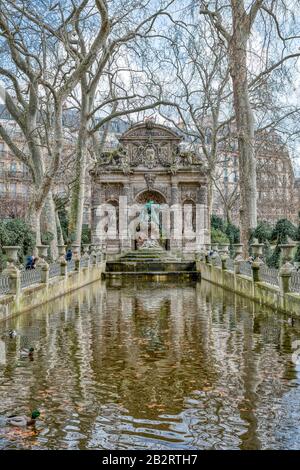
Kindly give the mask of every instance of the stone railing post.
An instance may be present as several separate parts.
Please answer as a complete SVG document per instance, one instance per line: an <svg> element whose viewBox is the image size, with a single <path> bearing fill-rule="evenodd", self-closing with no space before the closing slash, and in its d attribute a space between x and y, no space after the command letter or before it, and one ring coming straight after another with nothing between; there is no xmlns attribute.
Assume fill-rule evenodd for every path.
<svg viewBox="0 0 300 470"><path fill-rule="evenodd" d="M204 253L205 261L208 265L210 263L209 252L211 247L210 243L205 243L207 244L204 244L205 249Z"/></svg>
<svg viewBox="0 0 300 470"><path fill-rule="evenodd" d="M73 257L75 265L75 271L80 271L80 248L81 248L80 244L76 243L75 242L72 246Z"/></svg>
<svg viewBox="0 0 300 470"><path fill-rule="evenodd" d="M94 266L96 265L96 245L91 245L91 254L90 252L91 260L91 265Z"/></svg>
<svg viewBox="0 0 300 470"><path fill-rule="evenodd" d="M98 245L94 245L96 256L96 266L98 266L104 258L104 252L103 252L100 244L96 244Z"/></svg>
<svg viewBox="0 0 300 470"><path fill-rule="evenodd" d="M59 254L58 262L60 265L60 275L64 277L68 276L67 275L67 262L65 257L66 253L66 245L62 244L64 245L58 245L58 256Z"/></svg>
<svg viewBox="0 0 300 470"><path fill-rule="evenodd" d="M264 264L261 257L262 257L262 250L264 245L263 243L259 243L257 239L254 239L253 243L251 245L253 253L254 259L254 260L251 267L252 267L252 277L254 282L259 282L260 280L260 268L262 264Z"/></svg>
<svg viewBox="0 0 300 470"><path fill-rule="evenodd" d="M21 290L21 281L20 277L22 272L18 268L18 251L20 248L20 246L4 246L2 247L5 252L7 256L8 262L6 267L3 271L3 276L7 276L9 280L9 294L14 294L17 298L20 294Z"/></svg>
<svg viewBox="0 0 300 470"><path fill-rule="evenodd" d="M90 253L89 255L90 245L88 244L83 244L83 249L84 253L82 258L85 260L86 260L86 267L90 268Z"/></svg>
<svg viewBox="0 0 300 470"><path fill-rule="evenodd" d="M41 272L41 283L48 284L49 280L49 265L47 261L48 251L49 246L47 245L37 245L38 253L38 257L39 257L37 265L40 268Z"/></svg>
<svg viewBox="0 0 300 470"><path fill-rule="evenodd" d="M290 279L294 270L294 268L292 264L291 263L287 263L281 267L279 271L279 283L282 294L285 294L290 292Z"/></svg>
<svg viewBox="0 0 300 470"><path fill-rule="evenodd" d="M236 274L240 274L240 270L241 264L243 261L243 255L242 257L243 251L243 244L239 243L237 244L233 244L234 252L234 273Z"/></svg>
<svg viewBox="0 0 300 470"><path fill-rule="evenodd" d="M222 270L225 270L226 268L226 264L227 260L229 257L229 244L219 244L219 252L222 266Z"/></svg>
<svg viewBox="0 0 300 470"><path fill-rule="evenodd" d="M280 289L283 294L290 292L290 279L295 268L291 261L293 256L293 251L297 244L291 241L289 243L278 245L282 253L282 265L279 271L279 279Z"/></svg>

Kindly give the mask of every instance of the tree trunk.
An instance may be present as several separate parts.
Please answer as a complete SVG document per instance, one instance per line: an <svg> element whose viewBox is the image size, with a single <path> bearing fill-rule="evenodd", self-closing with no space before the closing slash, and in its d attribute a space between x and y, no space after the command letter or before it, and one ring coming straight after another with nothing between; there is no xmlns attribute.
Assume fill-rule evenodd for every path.
<svg viewBox="0 0 300 470"><path fill-rule="evenodd" d="M208 183L207 199L207 203L208 207L207 206L208 212L207 220L208 228L207 226L209 235L211 232L211 217L213 210L213 183L212 178L209 178Z"/></svg>
<svg viewBox="0 0 300 470"><path fill-rule="evenodd" d="M240 219L241 241L244 245L244 255L248 254L248 243L252 229L256 227L257 221L256 166L254 134L254 119L249 97L249 93L247 75L247 45L249 34L243 9L240 2L232 1L233 21L233 34L229 45L230 61L230 71L233 87L235 113L238 138L239 160L240 190Z"/></svg>
<svg viewBox="0 0 300 470"><path fill-rule="evenodd" d="M69 235L72 241L81 244L82 231L83 215L85 195L85 185L87 161L87 150L88 128L88 98L84 93L84 87L82 87L83 91L82 96L81 114L80 127L77 141L76 156L75 182L72 189L71 196L71 204L69 226Z"/></svg>
<svg viewBox="0 0 300 470"><path fill-rule="evenodd" d="M58 256L58 251L57 246L58 242L57 235L56 212L55 208L55 204L52 197L52 193L51 190L48 194L41 212L41 228L42 232L50 232L53 236L53 241L49 242L50 248L50 255L55 261Z"/></svg>
<svg viewBox="0 0 300 470"><path fill-rule="evenodd" d="M57 230L58 244L63 245L65 243L64 241L62 229L61 224L58 213L57 209L56 212L56 220Z"/></svg>

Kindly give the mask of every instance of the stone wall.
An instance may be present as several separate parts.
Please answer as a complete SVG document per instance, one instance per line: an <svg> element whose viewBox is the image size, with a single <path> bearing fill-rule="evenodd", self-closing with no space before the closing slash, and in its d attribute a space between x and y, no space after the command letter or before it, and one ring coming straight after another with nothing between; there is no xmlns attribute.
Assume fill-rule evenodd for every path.
<svg viewBox="0 0 300 470"><path fill-rule="evenodd" d="M44 304L52 300L76 290L97 280L101 279L102 274L105 270L105 260L92 266L86 267L82 267L77 271L72 271L66 274L66 276L57 276L50 279L47 283L35 284L21 290L19 295L8 294L0 297L0 321L8 318L14 315L25 312Z"/></svg>
<svg viewBox="0 0 300 470"><path fill-rule="evenodd" d="M255 282L251 277L230 271L203 261L197 261L196 263L198 272L200 270L201 278L212 283L251 299L259 303L270 307L276 310L282 311L291 314L300 315L300 294L283 292L280 288L264 282Z"/></svg>

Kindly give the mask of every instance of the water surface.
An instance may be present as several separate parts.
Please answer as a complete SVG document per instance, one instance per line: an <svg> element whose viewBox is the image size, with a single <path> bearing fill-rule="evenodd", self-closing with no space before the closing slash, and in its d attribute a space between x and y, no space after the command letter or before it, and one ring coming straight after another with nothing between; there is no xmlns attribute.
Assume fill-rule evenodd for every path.
<svg viewBox="0 0 300 470"><path fill-rule="evenodd" d="M0 449L267 449L300 449L300 390L299 367L291 361L292 342L300 338L300 324L233 294L228 293L206 283L174 284L143 283L129 280L123 287L96 283L48 305L0 324ZM36 408L42 411L42 420L38 421L35 429L17 429L6 425L4 417L13 413L27 413ZM35 346L34 360L20 358L20 347ZM10 327L16 329L18 337L11 340L6 333Z"/></svg>

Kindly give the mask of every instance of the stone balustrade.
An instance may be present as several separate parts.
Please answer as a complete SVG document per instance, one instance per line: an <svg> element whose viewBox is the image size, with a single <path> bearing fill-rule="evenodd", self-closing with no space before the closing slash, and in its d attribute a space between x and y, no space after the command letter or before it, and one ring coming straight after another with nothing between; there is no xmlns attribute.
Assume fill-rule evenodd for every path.
<svg viewBox="0 0 300 470"><path fill-rule="evenodd" d="M238 293L244 295L269 306L292 313L300 313L300 271L297 271L292 261L292 253L295 247L294 243L285 244L280 246L283 254L280 269L271 268L264 263L262 254L264 246L255 239L251 245L253 258L245 261L242 256L243 249L243 245L239 244L233 245L233 258L229 257L227 246L213 244L209 255L206 250L205 255L196 260L197 266L201 273L201 278L222 286Z"/></svg>
<svg viewBox="0 0 300 470"><path fill-rule="evenodd" d="M58 260L52 263L48 262L48 245L37 246L38 254L37 261L33 269L27 269L23 266L20 267L18 256L20 246L9 246L3 247L7 257L7 265L0 275L0 320L3 304L10 295L11 300L7 303L12 302L11 311L19 311L17 305L22 303L22 297L27 296L27 290L44 289L46 291L55 284L59 284L60 288L56 290L62 295L66 291L73 290L72 286L75 285L79 287L84 284L100 278L105 266L100 247L95 247L90 252L90 245L83 245L83 255L81 258L80 249L80 245L73 246L73 255L71 261L66 261L66 245L58 245ZM51 300L48 295L44 295L46 301ZM74 278L74 274L79 279ZM55 292L53 292L52 296L55 296ZM45 302L41 299L41 303Z"/></svg>

